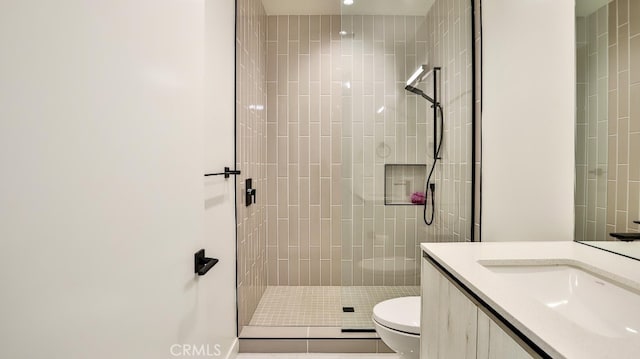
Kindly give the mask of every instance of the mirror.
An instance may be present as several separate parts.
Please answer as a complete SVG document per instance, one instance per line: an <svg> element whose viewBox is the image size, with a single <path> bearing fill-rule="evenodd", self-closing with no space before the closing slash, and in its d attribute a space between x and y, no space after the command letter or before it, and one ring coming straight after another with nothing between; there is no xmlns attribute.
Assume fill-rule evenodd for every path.
<svg viewBox="0 0 640 359"><path fill-rule="evenodd" d="M627 242L628 239L639 239L640 201L640 1L616 0L576 0L576 151L575 240L585 244L640 260L640 240Z"/></svg>

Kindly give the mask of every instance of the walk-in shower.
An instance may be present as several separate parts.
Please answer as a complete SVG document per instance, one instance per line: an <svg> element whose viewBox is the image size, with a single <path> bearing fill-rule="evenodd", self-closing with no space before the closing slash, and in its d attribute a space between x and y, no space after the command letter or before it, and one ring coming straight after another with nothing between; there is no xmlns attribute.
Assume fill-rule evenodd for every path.
<svg viewBox="0 0 640 359"><path fill-rule="evenodd" d="M472 214L473 65L471 3L447 0L361 1L346 5L341 1L309 2L307 7L282 1L238 0L236 52L237 166L242 172L237 181L238 241L238 323L240 338L314 338L375 337L371 315L374 304L392 297L419 295L420 242L461 241L471 240ZM245 182L251 177L257 200L250 206L245 206ZM428 201L429 214L422 206Z"/></svg>

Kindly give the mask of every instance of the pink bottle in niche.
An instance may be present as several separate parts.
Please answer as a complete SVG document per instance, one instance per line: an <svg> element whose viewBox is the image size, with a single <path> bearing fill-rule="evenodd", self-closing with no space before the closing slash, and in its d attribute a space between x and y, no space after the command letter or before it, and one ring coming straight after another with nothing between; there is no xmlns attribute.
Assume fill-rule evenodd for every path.
<svg viewBox="0 0 640 359"><path fill-rule="evenodd" d="M411 203L415 204L416 205L421 205L425 203L426 197L424 193L420 192L414 192L411 196Z"/></svg>

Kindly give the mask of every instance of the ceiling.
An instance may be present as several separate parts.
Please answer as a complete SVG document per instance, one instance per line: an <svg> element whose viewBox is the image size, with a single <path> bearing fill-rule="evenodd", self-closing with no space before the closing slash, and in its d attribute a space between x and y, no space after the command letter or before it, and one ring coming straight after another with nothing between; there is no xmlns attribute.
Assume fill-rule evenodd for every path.
<svg viewBox="0 0 640 359"><path fill-rule="evenodd" d="M342 4L342 0L262 0L267 15L372 15L416 15L425 16L435 0L353 0L353 5L346 6Z"/></svg>
<svg viewBox="0 0 640 359"><path fill-rule="evenodd" d="M586 16L591 14L603 6L604 6L612 0L576 0L576 16L579 17Z"/></svg>

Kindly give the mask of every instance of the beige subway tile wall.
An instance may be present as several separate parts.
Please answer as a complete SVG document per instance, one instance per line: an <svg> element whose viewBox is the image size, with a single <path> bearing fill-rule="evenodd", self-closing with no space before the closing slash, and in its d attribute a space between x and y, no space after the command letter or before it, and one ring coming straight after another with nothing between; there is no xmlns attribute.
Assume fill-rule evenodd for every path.
<svg viewBox="0 0 640 359"><path fill-rule="evenodd" d="M267 28L267 151L266 155L268 196L267 201L267 231L268 285L341 285L341 254L342 239L340 226L342 213L342 151L340 57L340 15L332 16L269 16Z"/></svg>
<svg viewBox="0 0 640 359"><path fill-rule="evenodd" d="M607 214L607 165L609 146L608 96L609 80L608 45L609 41L608 8L604 6L590 15L576 18L576 59L577 63L576 166L576 221L575 236L576 240L607 240L608 235L606 230Z"/></svg>
<svg viewBox="0 0 640 359"><path fill-rule="evenodd" d="M608 31L610 35L608 43L609 61L608 71L609 79L608 166L607 207L607 223L606 232L638 232L639 226L632 221L640 219L640 54L640 2L636 0L615 0L608 4Z"/></svg>
<svg viewBox="0 0 640 359"><path fill-rule="evenodd" d="M237 159L236 168L241 169L241 175L237 176L237 275L239 323L240 329L249 323L267 286L267 260L266 246L267 236L266 213L267 179L267 156L266 91L266 35L267 18L261 0L237 0L236 65L236 151ZM251 178L257 191L257 202L249 207L245 206L245 182L246 178Z"/></svg>

